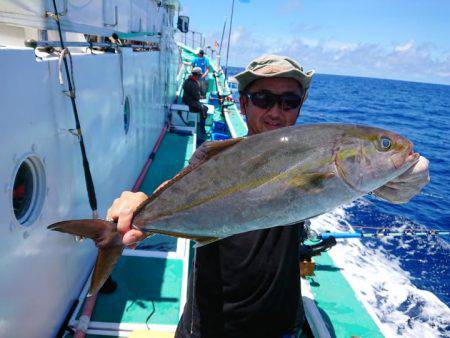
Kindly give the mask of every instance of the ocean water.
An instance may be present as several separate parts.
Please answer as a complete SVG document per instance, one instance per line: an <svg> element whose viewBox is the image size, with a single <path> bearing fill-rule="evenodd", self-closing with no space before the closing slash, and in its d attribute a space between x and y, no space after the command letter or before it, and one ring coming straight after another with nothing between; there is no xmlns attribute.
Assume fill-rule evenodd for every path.
<svg viewBox="0 0 450 338"><path fill-rule="evenodd" d="M347 231L353 226L364 226L395 229L414 228L450 230L450 174L450 86L379 79L318 74L314 77L308 98L303 107L297 123L339 122L364 124L384 128L406 136L414 143L414 149L429 160L431 181L420 194L406 204L396 205L369 196L312 220L312 225L316 230ZM363 301L375 313L390 336L415 337L450 337L450 238L422 238L392 238L352 240L340 240L337 246L330 250L330 254L337 263L346 267L346 277ZM230 74L237 73L240 69L230 69Z"/></svg>

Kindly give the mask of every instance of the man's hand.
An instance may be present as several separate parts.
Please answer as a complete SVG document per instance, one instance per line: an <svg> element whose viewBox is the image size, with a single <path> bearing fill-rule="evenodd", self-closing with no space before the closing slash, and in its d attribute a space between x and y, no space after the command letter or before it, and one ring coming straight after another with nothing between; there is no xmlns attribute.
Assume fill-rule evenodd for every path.
<svg viewBox="0 0 450 338"><path fill-rule="evenodd" d="M396 204L404 203L408 202L411 198L419 193L425 185L427 185L430 179L428 170L429 162L427 159L421 156L417 162L403 174L379 188L373 191L374 194L380 198Z"/></svg>
<svg viewBox="0 0 450 338"><path fill-rule="evenodd" d="M122 241L125 246L129 246L131 248L135 248L138 242L142 241L146 236L144 233L136 229L131 229L133 214L141 203L145 201L148 197L145 193L139 192L134 193L129 191L124 191L119 198L115 199L112 205L108 210L106 219L112 221L117 222L117 226L119 233L123 236Z"/></svg>

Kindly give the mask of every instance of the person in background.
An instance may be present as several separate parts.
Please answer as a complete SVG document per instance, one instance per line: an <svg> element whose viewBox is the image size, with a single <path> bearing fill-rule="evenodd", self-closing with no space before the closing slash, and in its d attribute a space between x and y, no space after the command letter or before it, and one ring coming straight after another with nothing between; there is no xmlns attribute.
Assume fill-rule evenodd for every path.
<svg viewBox="0 0 450 338"><path fill-rule="evenodd" d="M202 96L204 98L206 94L206 92L208 88L208 79L209 79L208 75L211 69L211 66L208 58L204 55L204 51L200 49L196 56L192 61L191 63L192 67L200 67L202 71L202 74L200 78L200 84Z"/></svg>
<svg viewBox="0 0 450 338"><path fill-rule="evenodd" d="M263 337L267 338L298 337L305 322L300 290L299 255L300 238L303 232L303 221L295 224L248 232L232 236L204 246L197 249L195 261L195 276L190 275L187 301L175 335L176 338L193 337ZM302 67L291 58L275 55L266 55L253 60L245 71L235 76L239 83L241 112L246 115L249 136L293 125L297 122L301 107L307 96L313 72L304 72ZM374 194L393 203L404 203L417 194L429 181L427 160L421 157L417 163L407 171L386 185L374 191ZM107 218L117 221L124 245L132 245L146 237L143 233L131 227L134 211L148 197L143 193L124 192L113 204L108 213ZM205 158L205 146L201 146L193 155L189 165L194 165Z"/></svg>
<svg viewBox="0 0 450 338"><path fill-rule="evenodd" d="M189 106L189 111L201 114L200 115L200 120L198 134L198 139L201 141L206 139L206 131L205 127L208 108L199 101L201 96L201 92L199 80L201 76L202 72L201 67L194 67L191 72L191 75L187 78L183 84L183 93L182 102Z"/></svg>

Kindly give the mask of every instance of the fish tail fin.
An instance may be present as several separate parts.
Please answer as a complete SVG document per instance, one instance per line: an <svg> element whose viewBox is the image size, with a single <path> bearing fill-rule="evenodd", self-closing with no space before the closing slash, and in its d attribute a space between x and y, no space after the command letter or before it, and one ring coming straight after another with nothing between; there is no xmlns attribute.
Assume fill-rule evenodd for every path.
<svg viewBox="0 0 450 338"><path fill-rule="evenodd" d="M100 247L92 276L90 288L88 292L88 297L99 291L115 267L121 255L124 248L115 223L98 219L85 219L81 220L72 220L59 222L48 226L48 229L65 233L91 238L97 243L101 243L102 240L107 240L113 243L105 247ZM114 237L112 241L110 236Z"/></svg>
<svg viewBox="0 0 450 338"><path fill-rule="evenodd" d="M98 292L103 285L106 281L114 269L122 254L124 246L119 246L108 247L110 248L99 249L98 254L92 276L91 281L91 285L88 292L87 297L89 297Z"/></svg>
<svg viewBox="0 0 450 338"><path fill-rule="evenodd" d="M83 219L79 220L73 220L63 221L52 224L47 227L47 229L61 232L90 238L96 240L103 237L107 234L111 234L117 231L117 224L115 223L99 219Z"/></svg>

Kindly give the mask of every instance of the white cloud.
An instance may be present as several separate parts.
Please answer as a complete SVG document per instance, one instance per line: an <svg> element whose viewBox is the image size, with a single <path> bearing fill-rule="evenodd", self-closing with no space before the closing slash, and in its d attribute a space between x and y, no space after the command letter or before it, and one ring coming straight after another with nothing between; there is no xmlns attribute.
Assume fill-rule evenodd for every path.
<svg viewBox="0 0 450 338"><path fill-rule="evenodd" d="M337 52L345 52L354 50L357 48L358 44L353 43L343 42L335 40L329 40L322 42L323 47L332 51Z"/></svg>
<svg viewBox="0 0 450 338"><path fill-rule="evenodd" d="M231 35L231 39L230 37L231 44L235 45L238 41L240 41L245 33L245 31L243 27L241 26L238 27L232 30Z"/></svg>
<svg viewBox="0 0 450 338"><path fill-rule="evenodd" d="M395 46L394 51L400 53L404 53L412 49L413 47L414 42L412 41L410 41L403 45L399 45Z"/></svg>
<svg viewBox="0 0 450 338"><path fill-rule="evenodd" d="M235 66L245 66L254 58L263 54L274 53L289 56L297 60L307 69L314 69L319 73L362 76L386 78L424 82L430 82L450 84L450 52L440 50L438 54L436 47L429 43L418 44L413 41L407 41L387 47L372 43L352 43L330 39L322 40L317 40L304 37L275 37L257 36L244 27L236 27L232 36L229 64Z"/></svg>
<svg viewBox="0 0 450 338"><path fill-rule="evenodd" d="M319 41L314 39L302 38L301 37L301 42L305 45L309 47L313 47L313 48L318 46L319 45Z"/></svg>

